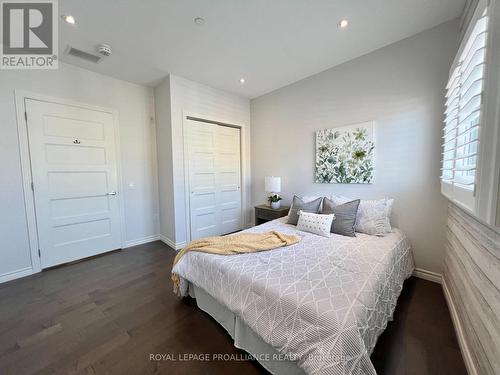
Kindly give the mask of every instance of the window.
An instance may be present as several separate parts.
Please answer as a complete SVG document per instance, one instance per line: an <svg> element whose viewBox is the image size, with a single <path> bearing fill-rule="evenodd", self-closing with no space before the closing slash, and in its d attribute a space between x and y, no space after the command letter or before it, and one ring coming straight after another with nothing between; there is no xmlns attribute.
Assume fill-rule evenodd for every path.
<svg viewBox="0 0 500 375"><path fill-rule="evenodd" d="M462 43L459 54L454 63L447 86L445 118L445 125L443 135L443 152L442 173L441 177L443 194L460 205L474 212L475 208L475 199L476 177L482 109L486 51L488 18L486 12L476 21L471 32Z"/></svg>

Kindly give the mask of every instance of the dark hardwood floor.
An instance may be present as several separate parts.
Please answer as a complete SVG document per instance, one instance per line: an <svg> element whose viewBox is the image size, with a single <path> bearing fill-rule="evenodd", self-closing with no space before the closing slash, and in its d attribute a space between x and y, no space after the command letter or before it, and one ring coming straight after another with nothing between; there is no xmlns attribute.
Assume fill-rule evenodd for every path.
<svg viewBox="0 0 500 375"><path fill-rule="evenodd" d="M176 358L181 354L227 353L242 357L244 353L234 348L230 337L215 321L197 308L193 299L180 300L172 293L170 270L174 252L159 241L53 269L22 279L0 285L0 374L147 374L174 374L179 373L202 374L253 374L266 373L258 363L247 361L192 361L150 360L150 354L156 353L167 354ZM466 373L449 314L440 286L423 280L412 278L406 282L395 313L395 319L380 338L372 358L378 374L449 374L458 375Z"/></svg>

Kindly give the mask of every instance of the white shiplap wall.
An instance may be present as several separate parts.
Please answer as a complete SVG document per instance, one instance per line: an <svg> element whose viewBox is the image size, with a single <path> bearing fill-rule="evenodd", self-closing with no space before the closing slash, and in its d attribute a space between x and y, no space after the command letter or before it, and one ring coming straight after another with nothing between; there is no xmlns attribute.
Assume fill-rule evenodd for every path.
<svg viewBox="0 0 500 375"><path fill-rule="evenodd" d="M168 105L166 98L169 97L170 107L170 119L165 118L168 111L164 110L164 119L157 116L158 132L158 149L168 147L171 143L171 161L166 158L159 160L159 168L165 165L166 171L171 167L167 164L171 163L172 175L172 181L160 178L160 200L168 196L168 202L172 202L171 207L167 204L161 207L161 219L162 239L170 245L179 247L185 244L188 239L187 215L185 201L186 197L185 191L183 126L183 117L190 115L210 120L232 124L241 126L242 142L242 206L245 211L245 225L250 222L250 214L248 208L250 197L250 100L245 98L180 77L171 75L156 88L155 93L163 92L160 98L156 96L156 115L162 110L162 106ZM168 89L169 95L164 92ZM170 136L170 140L166 139Z"/></svg>

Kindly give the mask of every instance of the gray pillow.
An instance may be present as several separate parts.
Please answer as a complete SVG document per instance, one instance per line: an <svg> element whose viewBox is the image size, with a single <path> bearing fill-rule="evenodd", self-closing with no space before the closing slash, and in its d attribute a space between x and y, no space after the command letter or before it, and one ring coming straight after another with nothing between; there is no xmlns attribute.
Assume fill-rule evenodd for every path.
<svg viewBox="0 0 500 375"><path fill-rule="evenodd" d="M310 202L305 203L301 198L294 195L291 208L290 209L287 224L297 225L299 217L298 212L301 211L313 213L319 213L321 208L321 204L323 199L322 197L316 199Z"/></svg>
<svg viewBox="0 0 500 375"><path fill-rule="evenodd" d="M356 217L360 201L359 199L348 202L340 205L335 205L329 198L325 198L323 202L323 207L322 214L335 214L335 218L332 224L331 231L333 233L346 236L355 237L355 227Z"/></svg>

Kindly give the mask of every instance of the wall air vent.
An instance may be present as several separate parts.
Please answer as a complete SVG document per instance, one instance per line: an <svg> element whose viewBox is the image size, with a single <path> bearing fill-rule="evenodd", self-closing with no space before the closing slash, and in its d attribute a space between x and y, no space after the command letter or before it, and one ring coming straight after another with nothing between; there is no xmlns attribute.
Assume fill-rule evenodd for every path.
<svg viewBox="0 0 500 375"><path fill-rule="evenodd" d="M102 60L102 56L95 55L73 47L69 46L68 46L65 52L66 55L72 56L89 62L96 63L100 62Z"/></svg>

